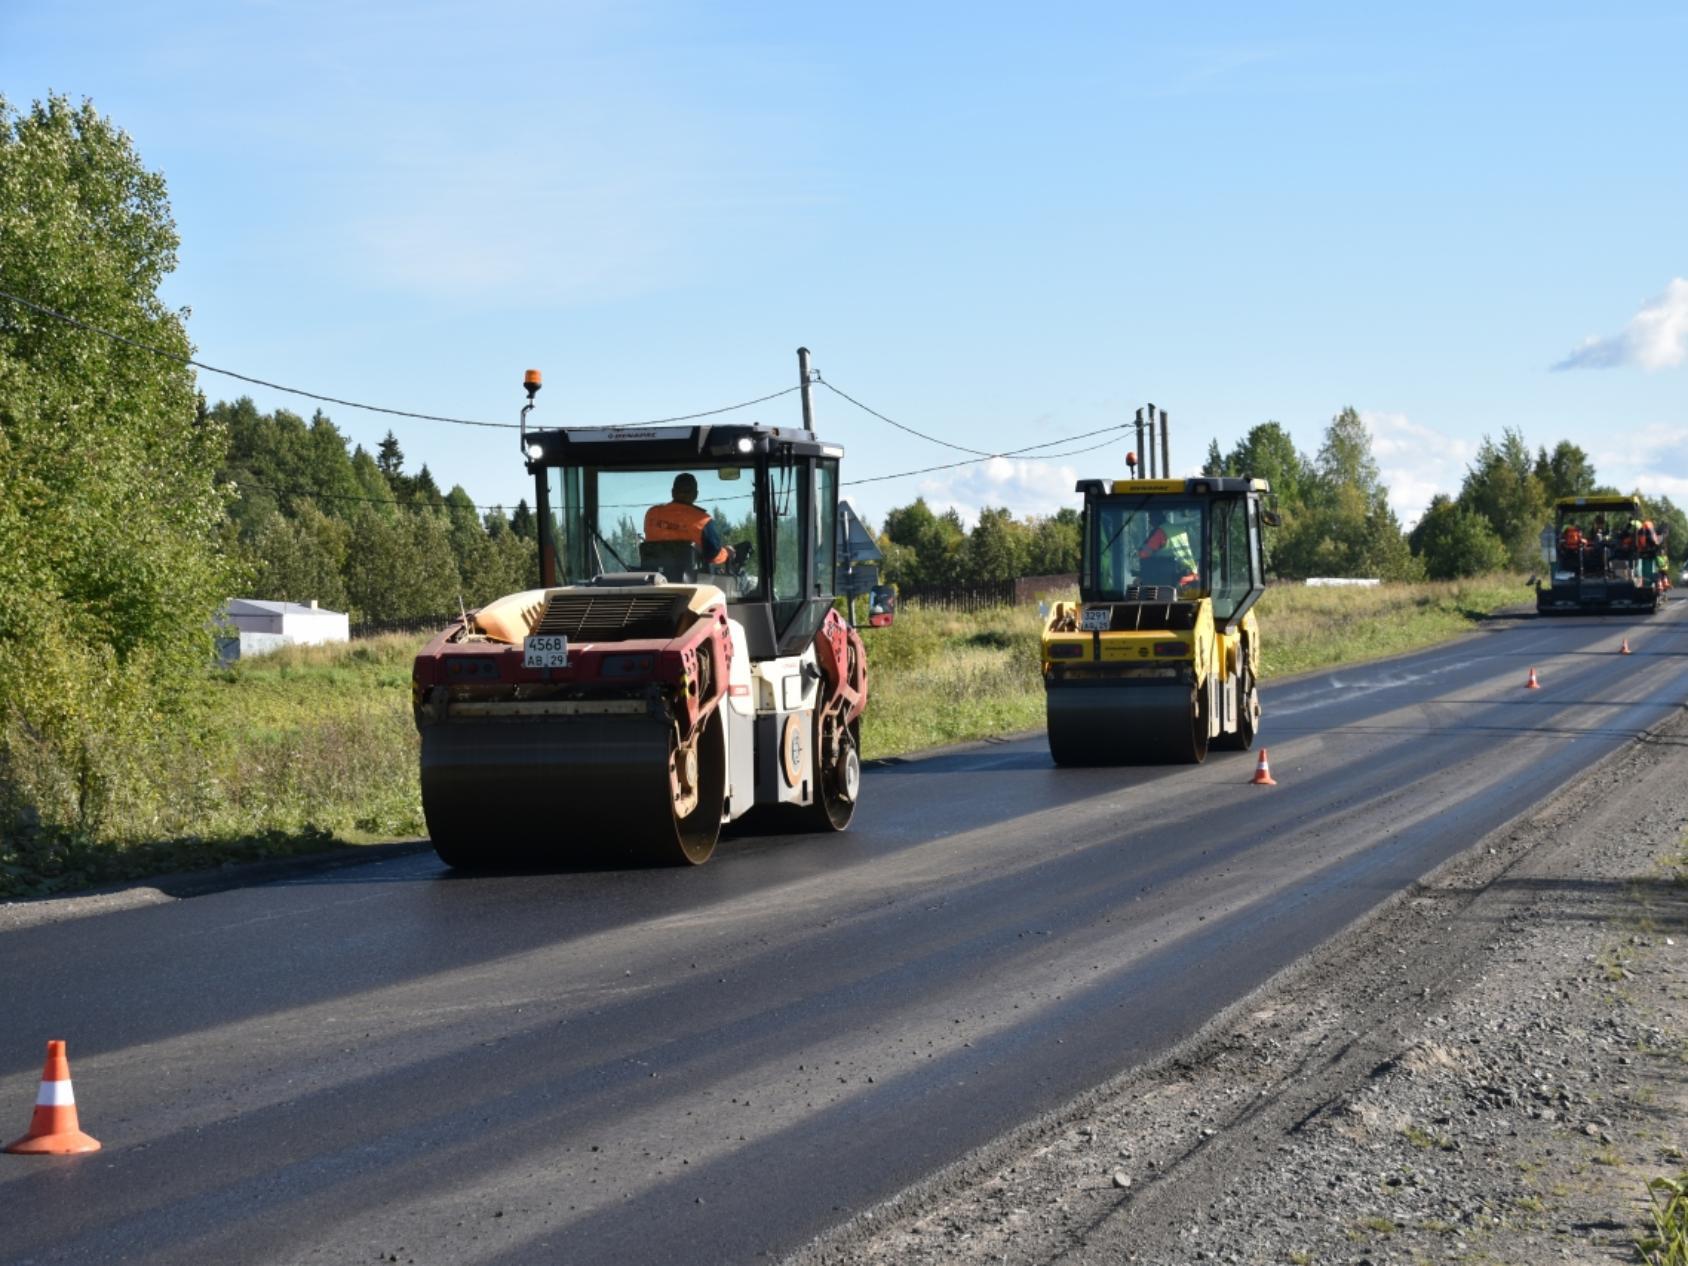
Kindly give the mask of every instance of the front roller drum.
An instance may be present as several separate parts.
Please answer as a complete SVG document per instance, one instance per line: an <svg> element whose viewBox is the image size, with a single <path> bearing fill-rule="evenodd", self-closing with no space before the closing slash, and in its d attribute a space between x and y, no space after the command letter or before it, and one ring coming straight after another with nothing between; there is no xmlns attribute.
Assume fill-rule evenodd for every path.
<svg viewBox="0 0 1688 1266"><path fill-rule="evenodd" d="M1201 763L1208 751L1208 722L1205 693L1188 684L1120 685L1087 683L1050 686L1046 691L1047 735L1052 758L1062 766Z"/></svg>
<svg viewBox="0 0 1688 1266"><path fill-rule="evenodd" d="M451 866L463 868L498 865L699 865L711 856L719 834L726 793L726 762L721 717L711 713L691 743L682 742L673 723L646 716L585 717L449 721L423 729L421 775L424 816L436 851Z"/></svg>

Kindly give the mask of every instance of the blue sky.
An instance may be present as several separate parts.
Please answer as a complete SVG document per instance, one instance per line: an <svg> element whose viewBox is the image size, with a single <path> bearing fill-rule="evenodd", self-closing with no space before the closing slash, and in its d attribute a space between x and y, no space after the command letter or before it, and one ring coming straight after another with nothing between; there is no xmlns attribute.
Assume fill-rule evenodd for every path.
<svg viewBox="0 0 1688 1266"><path fill-rule="evenodd" d="M184 245L166 300L192 308L190 331L203 360L330 394L431 413L512 421L523 368L546 371L538 416L547 425L637 421L756 397L792 384L799 343L828 380L894 418L977 449L1012 449L1121 422L1149 398L1172 412L1175 468L1270 417L1312 453L1331 414L1351 403L1367 416L1397 509L1411 520L1434 490L1454 491L1481 436L1516 426L1532 444L1582 443L1606 479L1688 499L1688 9L1680 5L1322 5L665 4L89 3L6 0L0 7L0 89L16 107L51 90L92 98L167 176ZM1071 501L1073 477L1122 471L1125 443L1081 458L1006 462L864 486L856 498L872 518L920 494L970 515L983 503L1043 514ZM393 424L409 460L491 504L530 492L512 436L413 421ZM956 455L898 433L822 391L819 429L849 447L846 479L935 464ZM346 432L371 447L390 420L330 407ZM791 395L743 414L774 425L799 421ZM261 407L315 407L255 389ZM203 375L213 400L244 388Z"/></svg>

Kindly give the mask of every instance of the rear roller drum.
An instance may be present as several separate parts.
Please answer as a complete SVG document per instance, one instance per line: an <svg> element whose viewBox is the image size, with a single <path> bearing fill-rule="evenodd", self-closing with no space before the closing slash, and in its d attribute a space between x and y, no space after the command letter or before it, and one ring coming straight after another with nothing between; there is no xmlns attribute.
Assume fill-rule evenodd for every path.
<svg viewBox="0 0 1688 1266"><path fill-rule="evenodd" d="M818 713L814 746L816 754L816 782L813 801L803 812L809 830L824 832L842 831L848 827L853 817L860 788L860 718L844 725L834 717L823 719Z"/></svg>
<svg viewBox="0 0 1688 1266"><path fill-rule="evenodd" d="M698 865L710 859L719 835L725 799L726 768L721 715L713 712L690 743L681 743L676 732L670 730L666 763L665 816L642 830L632 844L641 859L652 865Z"/></svg>
<svg viewBox="0 0 1688 1266"><path fill-rule="evenodd" d="M1261 711L1258 684L1251 670L1245 667L1242 671L1238 686L1238 730L1233 733L1222 734L1213 740L1215 746L1225 750L1250 750L1255 743Z"/></svg>

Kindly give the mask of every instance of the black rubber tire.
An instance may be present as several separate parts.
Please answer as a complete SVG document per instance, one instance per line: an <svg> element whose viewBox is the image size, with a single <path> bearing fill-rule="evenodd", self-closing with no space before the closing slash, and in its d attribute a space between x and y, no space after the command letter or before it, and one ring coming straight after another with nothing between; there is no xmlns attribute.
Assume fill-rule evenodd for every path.
<svg viewBox="0 0 1688 1266"><path fill-rule="evenodd" d="M838 787L834 770L817 770L815 793L812 803L802 809L802 820L809 831L820 833L841 832L850 826L859 798L860 777L858 772L858 794L856 799L845 798ZM860 741L860 721L858 717L847 726L848 741L853 747L859 767ZM819 710L811 737L811 750L818 755L824 751L820 732L821 724Z"/></svg>
<svg viewBox="0 0 1688 1266"><path fill-rule="evenodd" d="M455 869L466 870L489 868L497 864L497 860L475 850L459 841L436 835L431 840L434 850L441 861L446 865Z"/></svg>
<svg viewBox="0 0 1688 1266"><path fill-rule="evenodd" d="M1094 763L1094 755L1087 751L1084 744L1067 734L1061 723L1046 714L1046 736L1051 757L1057 766L1072 768Z"/></svg>
<svg viewBox="0 0 1688 1266"><path fill-rule="evenodd" d="M677 866L700 865L709 860L718 840L726 794L726 766L723 721L719 708L706 719L698 739L699 773L699 796L697 808L683 818L675 816L670 804L667 830L658 827L649 838L637 840L633 846L640 861L653 866ZM668 782L666 766L662 780L665 790ZM671 735L669 744L671 753L676 743Z"/></svg>
<svg viewBox="0 0 1688 1266"><path fill-rule="evenodd" d="M1205 761L1210 745L1207 699L1208 691L1199 684L1192 689L1191 712L1188 731L1188 741L1186 745L1182 732L1178 735L1172 749L1183 763L1201 764Z"/></svg>
<svg viewBox="0 0 1688 1266"><path fill-rule="evenodd" d="M1213 740L1213 745L1222 750L1247 751L1252 749L1257 738L1259 709L1258 684L1246 664L1242 670L1238 689L1239 699L1239 725L1237 731L1222 734Z"/></svg>

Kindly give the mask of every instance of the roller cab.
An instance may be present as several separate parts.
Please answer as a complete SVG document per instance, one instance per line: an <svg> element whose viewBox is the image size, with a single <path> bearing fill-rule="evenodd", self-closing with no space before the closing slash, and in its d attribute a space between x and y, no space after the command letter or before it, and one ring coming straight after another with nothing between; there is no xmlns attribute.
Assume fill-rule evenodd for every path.
<svg viewBox="0 0 1688 1266"><path fill-rule="evenodd" d="M1184 480L1081 480L1076 489L1083 497L1080 601L1054 604L1043 631L1041 645L1049 746L1059 765L1201 762L1212 745L1246 750L1253 745L1260 717L1258 678L1260 632L1252 609L1264 591L1263 499L1270 491L1263 479L1204 478Z"/></svg>
<svg viewBox="0 0 1688 1266"><path fill-rule="evenodd" d="M454 867L507 862L697 864L709 859L722 825L759 808L785 812L792 824L830 832L849 825L860 788L859 728L867 696L862 641L833 608L839 450L804 430L737 425L642 429L573 429L524 432L524 453L535 480L543 586L492 602L443 630L416 657L413 676L414 712L420 735L422 805L435 849Z"/></svg>

